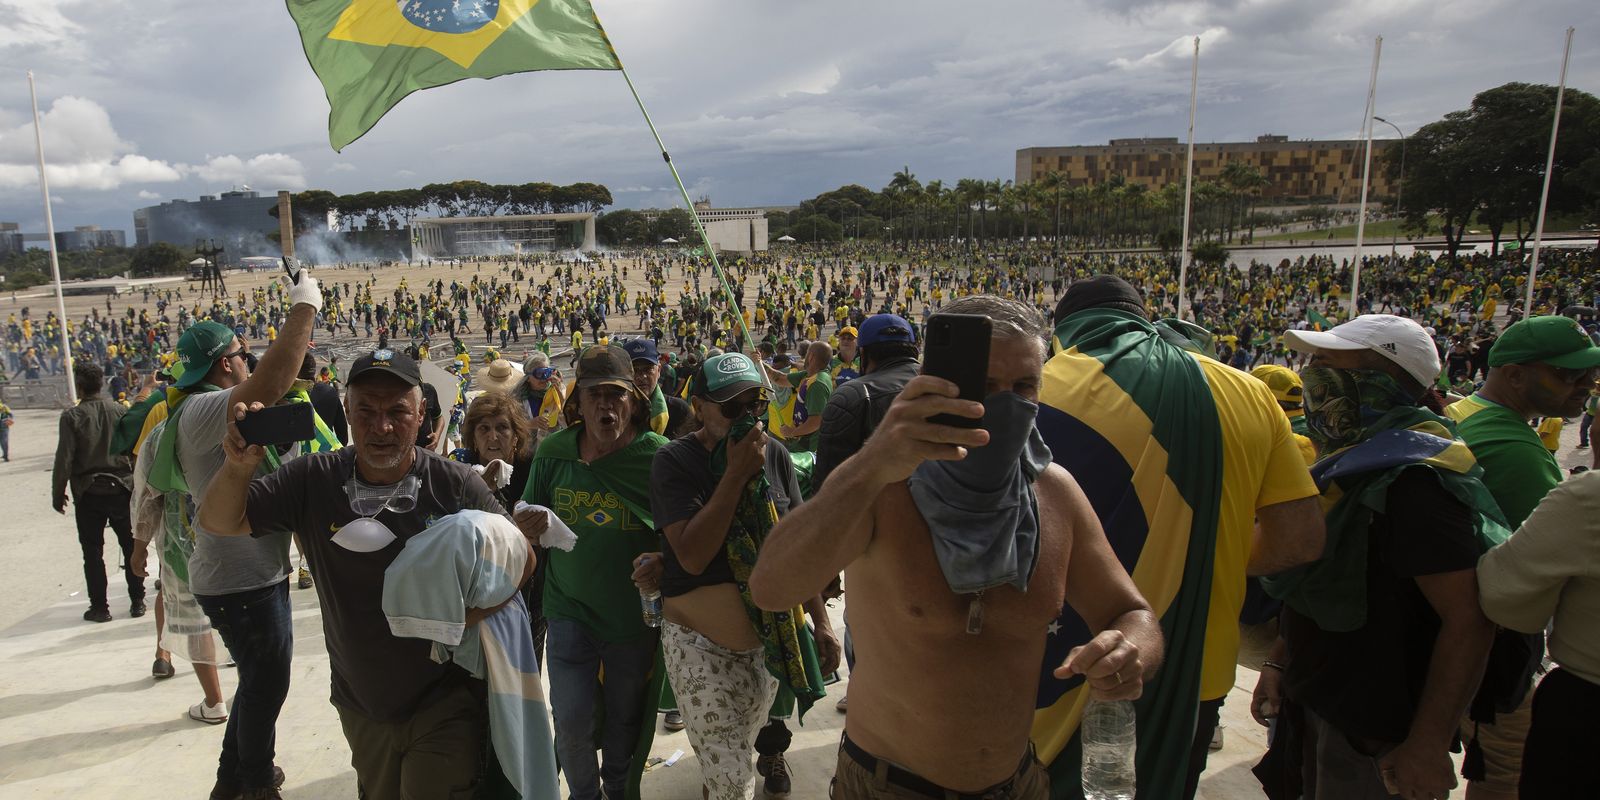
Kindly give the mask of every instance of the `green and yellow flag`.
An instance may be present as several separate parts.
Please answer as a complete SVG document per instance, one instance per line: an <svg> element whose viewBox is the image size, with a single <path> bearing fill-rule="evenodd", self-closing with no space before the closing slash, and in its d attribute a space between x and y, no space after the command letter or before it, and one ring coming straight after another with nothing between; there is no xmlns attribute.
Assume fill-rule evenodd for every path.
<svg viewBox="0 0 1600 800"><path fill-rule="evenodd" d="M324 86L330 105L329 140L336 152L366 133L385 113L410 93L470 78L491 78L511 73L564 69L618 69L622 68L588 0L288 0L288 8L299 29L307 58Z"/></svg>

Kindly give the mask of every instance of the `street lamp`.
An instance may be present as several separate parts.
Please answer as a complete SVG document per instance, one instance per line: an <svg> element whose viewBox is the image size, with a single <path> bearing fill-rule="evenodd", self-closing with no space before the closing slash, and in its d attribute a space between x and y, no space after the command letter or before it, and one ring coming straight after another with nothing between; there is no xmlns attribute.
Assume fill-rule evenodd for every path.
<svg viewBox="0 0 1600 800"><path fill-rule="evenodd" d="M1397 183L1396 210L1397 214L1403 214L1402 205L1406 141L1406 136L1395 124L1379 116L1373 116L1374 120L1388 125L1395 130L1400 137L1402 151L1400 163L1399 176ZM1396 253L1399 224L1397 223L1391 237L1391 262L1395 259Z"/></svg>

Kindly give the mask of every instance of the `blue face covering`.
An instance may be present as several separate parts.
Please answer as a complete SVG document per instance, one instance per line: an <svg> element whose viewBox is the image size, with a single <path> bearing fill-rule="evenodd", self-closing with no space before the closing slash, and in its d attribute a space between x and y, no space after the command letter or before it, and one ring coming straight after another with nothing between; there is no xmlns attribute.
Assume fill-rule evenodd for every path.
<svg viewBox="0 0 1600 800"><path fill-rule="evenodd" d="M971 449L962 461L928 461L920 465L908 481L909 490L932 535L936 557L952 591L961 594L977 593L1007 583L1024 592L1038 560L1038 506L1033 486L1034 479L1052 461L1052 454L1036 428L1038 405L1010 392L1000 392L986 398L982 427L991 434L988 446Z"/></svg>

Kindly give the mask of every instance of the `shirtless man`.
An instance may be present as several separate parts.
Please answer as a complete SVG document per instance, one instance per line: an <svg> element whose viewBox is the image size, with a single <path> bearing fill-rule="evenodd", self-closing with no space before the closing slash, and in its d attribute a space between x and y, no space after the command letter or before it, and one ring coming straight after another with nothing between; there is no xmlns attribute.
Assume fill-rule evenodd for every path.
<svg viewBox="0 0 1600 800"><path fill-rule="evenodd" d="M1025 592L1004 584L982 593L978 633L968 633L973 597L952 592L930 543L932 534L906 482L924 461L958 461L989 442L990 431L932 424L927 418L942 413L982 419L986 405L959 399L955 384L926 374L910 381L865 446L835 470L813 501L795 508L769 535L750 583L755 600L764 609L790 608L816 593L843 568L851 595L851 623L858 661L851 677L851 706L838 765L834 798L864 797L889 785L916 792L999 793L1018 798L1049 797L1049 778L1030 751L1029 737L1047 628L1066 601L1099 633L1087 644L1073 650L1055 674L1062 678L1083 673L1097 699L1134 699L1159 664L1163 645L1156 618L1114 555L1083 492L1069 474L1052 463L1037 475L1038 558ZM1028 306L993 298L993 334L987 380L988 403L1009 392L1036 404L1044 354L1041 320Z"/></svg>

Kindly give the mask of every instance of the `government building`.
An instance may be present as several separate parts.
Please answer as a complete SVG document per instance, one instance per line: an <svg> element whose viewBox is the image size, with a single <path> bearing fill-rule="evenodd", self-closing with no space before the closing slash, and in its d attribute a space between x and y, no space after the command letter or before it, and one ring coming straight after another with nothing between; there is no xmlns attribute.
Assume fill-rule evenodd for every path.
<svg viewBox="0 0 1600 800"><path fill-rule="evenodd" d="M1359 201L1365 142L1361 140L1291 140L1286 136L1266 134L1252 142L1195 143L1195 180L1218 180L1228 162L1236 161L1256 167L1268 180L1259 193L1264 200L1328 203L1353 203ZM1115 139L1103 146L1035 147L1016 150L1016 184L1035 181L1052 172L1060 173L1070 186L1095 185L1119 175L1129 184L1138 184L1154 190L1171 183L1182 185L1185 178L1186 145L1176 137ZM1392 198L1392 185L1382 168L1381 155L1386 147L1396 144L1396 140L1374 140L1370 198Z"/></svg>

